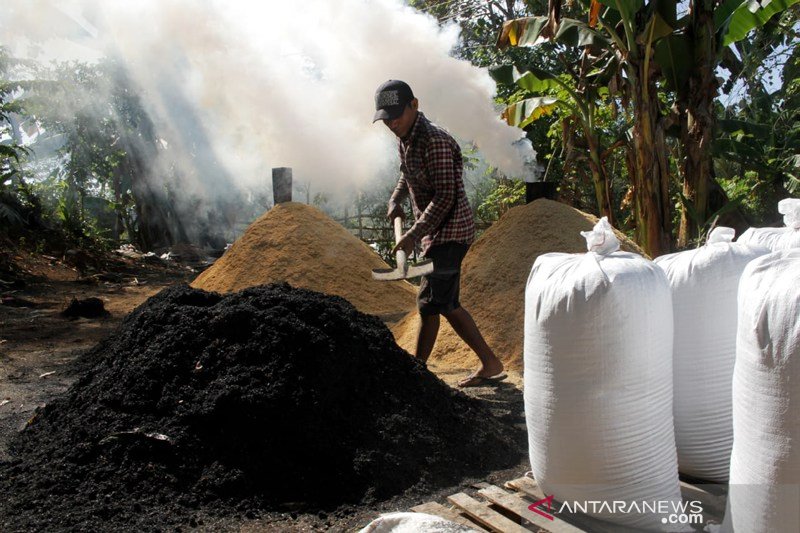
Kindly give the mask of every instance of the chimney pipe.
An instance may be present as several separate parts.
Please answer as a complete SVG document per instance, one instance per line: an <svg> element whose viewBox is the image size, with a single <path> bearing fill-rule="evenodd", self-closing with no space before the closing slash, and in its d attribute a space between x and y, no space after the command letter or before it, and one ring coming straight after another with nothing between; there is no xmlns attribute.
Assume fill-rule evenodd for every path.
<svg viewBox="0 0 800 533"><path fill-rule="evenodd" d="M536 182L526 182L526 204L530 203L537 199L542 198L553 200L557 200L558 196L557 188L557 184L554 182L534 181Z"/></svg>
<svg viewBox="0 0 800 533"><path fill-rule="evenodd" d="M273 194L273 198L276 205L280 203L288 202L292 202L292 169L289 167L272 168Z"/></svg>

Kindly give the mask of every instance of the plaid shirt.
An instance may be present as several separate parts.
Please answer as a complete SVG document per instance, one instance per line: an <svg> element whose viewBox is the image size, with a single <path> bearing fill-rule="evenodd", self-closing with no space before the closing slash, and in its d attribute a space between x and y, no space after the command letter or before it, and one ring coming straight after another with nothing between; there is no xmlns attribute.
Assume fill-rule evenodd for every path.
<svg viewBox="0 0 800 533"><path fill-rule="evenodd" d="M424 254L433 245L451 242L471 244L475 237L475 227L472 212L467 199L462 178L463 163L459 145L446 131L431 122L420 112L406 140L399 141L401 176L389 202L398 204L409 195L416 222L407 232L415 241L421 241Z"/></svg>

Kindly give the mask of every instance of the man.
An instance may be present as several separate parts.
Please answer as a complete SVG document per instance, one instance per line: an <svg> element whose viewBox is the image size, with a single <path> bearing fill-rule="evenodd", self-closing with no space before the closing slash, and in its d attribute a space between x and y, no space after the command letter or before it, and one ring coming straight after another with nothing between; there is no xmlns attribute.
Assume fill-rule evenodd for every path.
<svg viewBox="0 0 800 533"><path fill-rule="evenodd" d="M414 249L417 242L421 243L424 256L433 260L435 272L422 278L417 299L421 322L416 348L416 357L425 362L433 349L440 325L440 315L444 315L454 330L477 355L481 363L479 368L458 383L460 387L478 386L492 380L502 379L503 365L486 343L470 314L459 303L459 288L461 263L475 237L474 219L464 189L462 177L463 164L460 148L457 143L446 131L429 121L418 109L419 104L407 83L397 80L390 80L379 86L375 96L376 111L373 122L380 120L398 137L401 166L401 176L389 202L387 215L390 220L404 215L401 203L406 197L410 198L415 221L393 249L392 253L402 249L408 254Z"/></svg>

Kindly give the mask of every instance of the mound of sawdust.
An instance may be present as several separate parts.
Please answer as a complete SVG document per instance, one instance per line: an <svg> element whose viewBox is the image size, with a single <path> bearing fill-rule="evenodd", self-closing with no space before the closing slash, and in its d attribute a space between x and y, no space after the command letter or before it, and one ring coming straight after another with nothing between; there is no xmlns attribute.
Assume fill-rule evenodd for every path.
<svg viewBox="0 0 800 533"><path fill-rule="evenodd" d="M415 307L416 290L409 282L380 282L371 280L372 269L389 267L373 250L321 211L309 205L291 202L279 204L256 220L222 257L197 277L191 285L195 288L216 292L227 293L258 285L285 281L294 286L343 297L364 313L377 315L387 322L396 321Z"/></svg>
<svg viewBox="0 0 800 533"><path fill-rule="evenodd" d="M591 230L599 219L556 201L540 199L529 204L512 208L495 223L474 243L463 261L461 287L461 303L472 315L486 340L508 369L517 370L522 368L524 317L524 295L527 279L533 264L539 255L552 252L573 253L586 253L586 242L579 232ZM448 368L468 368L478 365L478 358L443 319L431 359L438 371ZM415 310L406 316L391 329L399 345L414 354L419 319ZM622 249L644 255L643 251L622 233L615 230Z"/></svg>

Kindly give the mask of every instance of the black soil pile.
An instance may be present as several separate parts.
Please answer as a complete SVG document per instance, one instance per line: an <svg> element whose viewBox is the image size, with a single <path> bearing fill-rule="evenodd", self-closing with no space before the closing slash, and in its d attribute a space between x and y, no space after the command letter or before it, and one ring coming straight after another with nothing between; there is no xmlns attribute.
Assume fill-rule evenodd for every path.
<svg viewBox="0 0 800 533"><path fill-rule="evenodd" d="M251 516L277 509L331 509L343 504L371 503L407 491L421 491L519 464L519 434L496 419L476 401L448 387L396 345L390 332L378 318L360 313L343 299L281 284L255 287L227 296L179 286L162 291L128 316L117 332L86 355L97 362L66 394L42 409L12 443L13 461L0 465L0 530L138 530L190 523L198 511L218 516Z"/></svg>

